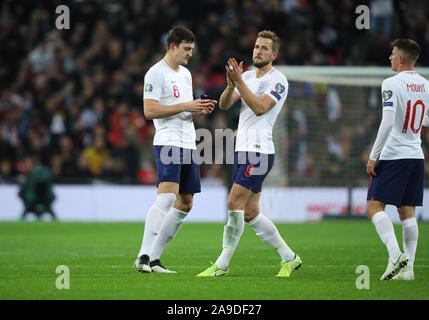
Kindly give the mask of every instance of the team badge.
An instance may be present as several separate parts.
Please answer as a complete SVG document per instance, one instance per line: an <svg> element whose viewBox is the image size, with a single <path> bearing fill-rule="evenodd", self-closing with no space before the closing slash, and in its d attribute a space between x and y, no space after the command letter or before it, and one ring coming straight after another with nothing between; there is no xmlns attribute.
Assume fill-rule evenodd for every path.
<svg viewBox="0 0 429 320"><path fill-rule="evenodd" d="M146 84L145 87L145 93L149 93L152 92L153 88L154 87L150 84Z"/></svg>
<svg viewBox="0 0 429 320"><path fill-rule="evenodd" d="M277 83L275 87L276 92L280 94L284 92L285 91L285 87L280 83Z"/></svg>
<svg viewBox="0 0 429 320"><path fill-rule="evenodd" d="M385 90L382 92L383 100L388 100L392 97L393 93L391 90Z"/></svg>

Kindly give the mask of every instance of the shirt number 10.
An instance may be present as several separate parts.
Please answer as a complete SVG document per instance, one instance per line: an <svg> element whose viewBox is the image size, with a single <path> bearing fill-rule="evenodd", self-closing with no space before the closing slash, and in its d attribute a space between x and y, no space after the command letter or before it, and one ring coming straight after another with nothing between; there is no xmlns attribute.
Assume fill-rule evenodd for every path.
<svg viewBox="0 0 429 320"><path fill-rule="evenodd" d="M424 103L420 100L417 100L414 104L412 108L412 116L411 123L410 127L413 133L417 134L420 131L424 116L425 112L425 107ZM406 133L408 129L408 125L410 116L411 106L411 100L408 100L407 105L407 107L405 119L402 131L402 133ZM414 128L415 122L416 111L419 104L422 108L422 110L421 117L419 125L417 129Z"/></svg>

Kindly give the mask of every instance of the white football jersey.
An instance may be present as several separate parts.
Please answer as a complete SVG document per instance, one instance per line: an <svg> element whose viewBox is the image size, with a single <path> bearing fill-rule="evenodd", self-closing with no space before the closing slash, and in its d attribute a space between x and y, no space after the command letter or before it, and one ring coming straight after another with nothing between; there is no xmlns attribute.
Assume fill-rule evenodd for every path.
<svg viewBox="0 0 429 320"><path fill-rule="evenodd" d="M421 138L420 136L423 120L429 106L429 82L414 71L403 71L392 77L385 79L382 84L382 90L383 108L391 108L395 113L393 127L380 155L380 160L411 159L424 159L424 155L421 146Z"/></svg>
<svg viewBox="0 0 429 320"><path fill-rule="evenodd" d="M192 77L188 69L180 65L178 73L170 68L167 63L161 60L150 68L146 74L144 80L144 90L143 99L153 99L158 101L158 104L165 107L191 101L193 100ZM156 130L153 143L155 145L170 145L190 149L196 149L195 138L196 140L195 128L192 119L192 114L189 112L183 112L166 118L153 119L154 125Z"/></svg>
<svg viewBox="0 0 429 320"><path fill-rule="evenodd" d="M257 152L267 154L274 154L275 150L272 135L273 126L282 107L286 99L288 91L288 83L286 77L274 67L262 77L256 79L256 70L249 71L242 73L242 78L250 90L259 98L266 94L277 103L267 112L257 117L252 110L242 98L236 141L235 151L240 151ZM240 93L235 89L238 94Z"/></svg>

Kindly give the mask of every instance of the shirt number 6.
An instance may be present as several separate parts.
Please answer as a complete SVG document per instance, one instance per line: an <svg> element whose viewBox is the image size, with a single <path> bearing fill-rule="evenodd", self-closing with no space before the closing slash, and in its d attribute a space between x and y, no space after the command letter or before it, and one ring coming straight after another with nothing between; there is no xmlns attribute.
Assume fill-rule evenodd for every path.
<svg viewBox="0 0 429 320"><path fill-rule="evenodd" d="M176 98L180 97L180 93L178 88L177 85L173 85L173 89L174 97Z"/></svg>

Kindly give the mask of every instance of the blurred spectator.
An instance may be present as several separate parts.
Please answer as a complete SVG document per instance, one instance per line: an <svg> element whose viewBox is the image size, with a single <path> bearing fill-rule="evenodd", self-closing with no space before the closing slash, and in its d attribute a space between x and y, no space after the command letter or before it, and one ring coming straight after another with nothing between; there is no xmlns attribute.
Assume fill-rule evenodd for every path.
<svg viewBox="0 0 429 320"><path fill-rule="evenodd" d="M371 0L369 10L370 8L370 34L374 37L380 33L385 33L387 37L391 37L392 33L394 17L394 7L393 0Z"/></svg>
<svg viewBox="0 0 429 320"><path fill-rule="evenodd" d="M331 86L328 91L327 93L326 100L326 104L328 116L329 121L334 122L341 116L342 108L341 100L335 87Z"/></svg>
<svg viewBox="0 0 429 320"><path fill-rule="evenodd" d="M14 183L15 181L13 178L12 166L10 160L6 159L1 159L0 162L0 183Z"/></svg>
<svg viewBox="0 0 429 320"><path fill-rule="evenodd" d="M80 174L78 166L78 160L79 158L76 150L73 144L71 137L67 135L62 135L59 140L59 149L57 153L52 157L52 161L51 165L53 170L54 177L56 181L69 181L73 181L73 178L77 178Z"/></svg>
<svg viewBox="0 0 429 320"><path fill-rule="evenodd" d="M139 159L138 150L133 142L133 138L137 132L131 127L126 129L116 148L114 148L112 153L112 157L117 164L116 167L118 172L122 178L126 179L127 182L132 181L133 177L137 177L136 176L139 166Z"/></svg>
<svg viewBox="0 0 429 320"><path fill-rule="evenodd" d="M109 149L107 148L104 136L96 135L92 144L86 148L82 151L79 160L79 165L80 169L94 177L100 177L104 170L108 169L108 165L112 163L109 161L111 153Z"/></svg>
<svg viewBox="0 0 429 320"><path fill-rule="evenodd" d="M331 154L327 162L321 169L320 179L321 181L321 185L326 186L343 186L347 185L347 172L344 168L345 163L339 160L336 156Z"/></svg>
<svg viewBox="0 0 429 320"><path fill-rule="evenodd" d="M34 74L38 74L47 70L53 62L55 54L55 39L51 38L47 41L41 43L41 44L31 51L28 57L31 66L31 70Z"/></svg>

